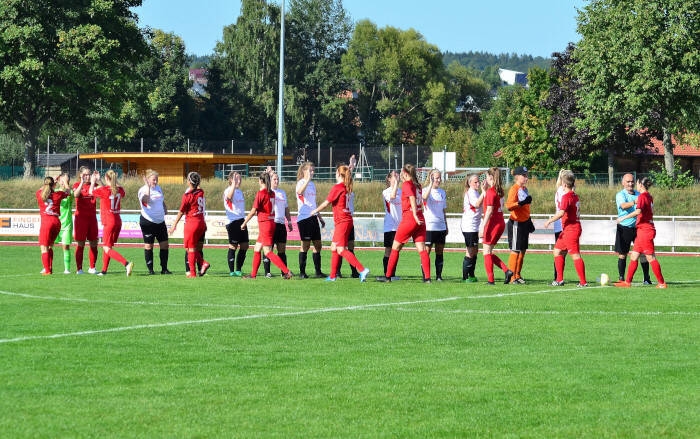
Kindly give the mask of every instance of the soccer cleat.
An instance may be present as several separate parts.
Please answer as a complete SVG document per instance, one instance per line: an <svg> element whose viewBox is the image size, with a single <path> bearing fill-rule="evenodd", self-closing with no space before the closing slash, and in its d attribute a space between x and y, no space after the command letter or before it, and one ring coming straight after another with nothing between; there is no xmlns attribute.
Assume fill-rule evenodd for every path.
<svg viewBox="0 0 700 439"><path fill-rule="evenodd" d="M71 274L70 270L64 270L64 274Z"/></svg>
<svg viewBox="0 0 700 439"><path fill-rule="evenodd" d="M300 273L299 276L300 279L307 279L310 277L305 273Z"/></svg>
<svg viewBox="0 0 700 439"><path fill-rule="evenodd" d="M477 283L478 281L478 280L475 276L471 276L467 278L466 282L471 283Z"/></svg>
<svg viewBox="0 0 700 439"><path fill-rule="evenodd" d="M487 281L487 283L485 284L490 285L495 285L495 282L493 281Z"/></svg>
<svg viewBox="0 0 700 439"><path fill-rule="evenodd" d="M294 275L293 274L291 271L287 271L289 272L285 273L282 275L283 279L287 280L292 279Z"/></svg>
<svg viewBox="0 0 700 439"><path fill-rule="evenodd" d="M554 280L556 281L552 281L551 286L562 286L564 285L564 281L558 281Z"/></svg>
<svg viewBox="0 0 700 439"><path fill-rule="evenodd" d="M42 269L40 272L41 275L42 273L42 275L46 273L46 269Z"/></svg>
<svg viewBox="0 0 700 439"><path fill-rule="evenodd" d="M335 277L338 278L343 278L342 274L339 272L337 272Z"/></svg>
<svg viewBox="0 0 700 439"><path fill-rule="evenodd" d="M128 262L125 267L126 269L126 276L131 276L133 270L134 264L133 262Z"/></svg>
<svg viewBox="0 0 700 439"><path fill-rule="evenodd" d="M266 273L265 276L267 278L272 278L272 274L270 273Z"/></svg>
<svg viewBox="0 0 700 439"><path fill-rule="evenodd" d="M360 282L365 282L368 274L369 274L370 271L369 268L365 268L364 270L359 273L359 278Z"/></svg>
<svg viewBox="0 0 700 439"><path fill-rule="evenodd" d="M577 287L588 287L588 284L586 283L579 283L578 282Z"/></svg>
<svg viewBox="0 0 700 439"><path fill-rule="evenodd" d="M186 278L191 279L193 279L197 277L196 274L193 274L189 272L186 274Z"/></svg>
<svg viewBox="0 0 700 439"><path fill-rule="evenodd" d="M361 273L354 271L351 273L351 277L354 278L361 278Z"/></svg>
<svg viewBox="0 0 700 439"><path fill-rule="evenodd" d="M48 272L44 270L41 271L43 272L39 273L43 276L47 276L52 275L52 272Z"/></svg>
<svg viewBox="0 0 700 439"><path fill-rule="evenodd" d="M151 276L156 274L156 272L152 270L149 270L147 274L147 275Z"/></svg>
<svg viewBox="0 0 700 439"><path fill-rule="evenodd" d="M234 277L242 277L242 272L239 270L237 270L230 273L230 275Z"/></svg>
<svg viewBox="0 0 700 439"><path fill-rule="evenodd" d="M173 273L167 269L163 269L162 271L161 269L161 275L170 275Z"/></svg>
<svg viewBox="0 0 700 439"><path fill-rule="evenodd" d="M203 262L199 273L200 276L204 276L207 272L210 267L210 265L207 261Z"/></svg>
<svg viewBox="0 0 700 439"><path fill-rule="evenodd" d="M97 272L96 268L89 268L88 273L91 274L98 274L98 270Z"/></svg>
<svg viewBox="0 0 700 439"><path fill-rule="evenodd" d="M514 274L513 271L509 270L508 269L505 273L505 277L504 284L510 284L511 282L511 280Z"/></svg>
<svg viewBox="0 0 700 439"><path fill-rule="evenodd" d="M615 287L626 288L630 288L632 284L623 280L621 281L616 282L613 284Z"/></svg>
<svg viewBox="0 0 700 439"><path fill-rule="evenodd" d="M328 276L328 275L321 272L318 272L315 274L316 278L327 278Z"/></svg>
<svg viewBox="0 0 700 439"><path fill-rule="evenodd" d="M376 279L377 282L387 283L391 283L392 282L392 278L391 277L381 276L377 276Z"/></svg>
<svg viewBox="0 0 700 439"><path fill-rule="evenodd" d="M84 274L83 270L81 269L80 269L76 271L76 275L80 275Z"/></svg>
<svg viewBox="0 0 700 439"><path fill-rule="evenodd" d="M96 272L96 275L99 276L104 276L108 273L104 271L99 271L101 272Z"/></svg>
<svg viewBox="0 0 700 439"><path fill-rule="evenodd" d="M242 275L241 278L244 279L254 279L252 280L256 279L256 277L248 275Z"/></svg>
<svg viewBox="0 0 700 439"><path fill-rule="evenodd" d="M330 277L326 277L325 281L328 282L336 282L336 279L338 278L332 278L329 276Z"/></svg>
<svg viewBox="0 0 700 439"><path fill-rule="evenodd" d="M656 288L661 289L667 289L667 284L665 283L658 283L656 287Z"/></svg>
<svg viewBox="0 0 700 439"><path fill-rule="evenodd" d="M511 284L526 284L526 282L523 278L519 277L517 278L512 280Z"/></svg>
<svg viewBox="0 0 700 439"><path fill-rule="evenodd" d="M431 282L431 279L429 278L424 278L423 281L423 283L428 284L432 283Z"/></svg>
<svg viewBox="0 0 700 439"><path fill-rule="evenodd" d="M653 285L652 284L652 282L648 280L644 280L642 284L642 285L647 286Z"/></svg>
<svg viewBox="0 0 700 439"><path fill-rule="evenodd" d="M438 282L442 282L443 281L442 277L436 277L436 279L434 279Z"/></svg>

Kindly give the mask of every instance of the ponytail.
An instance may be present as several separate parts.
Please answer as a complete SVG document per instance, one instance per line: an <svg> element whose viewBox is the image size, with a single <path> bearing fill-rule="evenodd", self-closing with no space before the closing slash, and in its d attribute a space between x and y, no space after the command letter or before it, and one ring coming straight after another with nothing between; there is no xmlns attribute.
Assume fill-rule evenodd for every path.
<svg viewBox="0 0 700 439"><path fill-rule="evenodd" d="M411 179L416 187L421 187L421 185L418 179L416 170L415 166L414 166L410 164L406 164L402 169L404 172L408 173L411 178Z"/></svg>
<svg viewBox="0 0 700 439"><path fill-rule="evenodd" d="M270 173L265 171L264 171L260 173L259 177L260 181L264 183L267 191L269 192L272 190L271 187L271 182Z"/></svg>
<svg viewBox="0 0 700 439"><path fill-rule="evenodd" d="M336 169L339 175L342 179L346 189L347 193L353 193L353 182L352 173L349 167L345 165L341 165Z"/></svg>
<svg viewBox="0 0 700 439"><path fill-rule="evenodd" d="M47 201L50 195L53 192L53 188L55 184L55 180L51 177L45 177L41 191L41 197L43 201Z"/></svg>
<svg viewBox="0 0 700 439"><path fill-rule="evenodd" d="M113 169L109 169L105 174L105 178L109 184L112 195L112 196L116 196L118 192L118 178L117 174Z"/></svg>

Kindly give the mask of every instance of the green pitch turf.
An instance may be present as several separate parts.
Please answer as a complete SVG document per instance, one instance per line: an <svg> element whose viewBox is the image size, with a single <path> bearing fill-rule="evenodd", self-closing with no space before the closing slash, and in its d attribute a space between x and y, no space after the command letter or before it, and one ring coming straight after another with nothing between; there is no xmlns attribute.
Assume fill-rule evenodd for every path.
<svg viewBox="0 0 700 439"><path fill-rule="evenodd" d="M6 438L69 437L467 437L700 438L700 274L697 257L659 257L669 288L664 290L638 285L630 289L596 286L595 280L603 271L616 278L615 255L584 255L590 287L578 289L572 262L568 259L564 287L549 287L553 271L551 254L527 254L523 272L527 285L503 285L500 272L495 286L484 285L483 257L479 254L476 285L461 283L461 253L447 253L443 282L426 285L419 281L419 259L413 248L402 251L397 274L403 279L388 285L374 281L382 266L380 251L357 251L358 258L372 270L368 283L349 278L349 266L344 263L344 278L330 284L318 279L242 279L229 277L224 249L204 249L212 268L204 278L185 279L182 248L171 250L171 276L145 276L142 248L118 248L137 265L133 277L127 278L121 265L112 262L108 276L42 275L38 247L0 247L0 433ZM297 250L288 252L291 269L297 273ZM62 272L61 250L56 250L54 272ZM323 251L324 269L328 270L329 254Z"/></svg>

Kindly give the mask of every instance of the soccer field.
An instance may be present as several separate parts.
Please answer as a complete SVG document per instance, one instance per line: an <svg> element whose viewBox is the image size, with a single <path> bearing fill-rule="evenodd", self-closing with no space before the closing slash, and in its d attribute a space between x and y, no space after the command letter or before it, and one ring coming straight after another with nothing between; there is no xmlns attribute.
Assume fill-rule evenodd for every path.
<svg viewBox="0 0 700 439"><path fill-rule="evenodd" d="M204 249L213 269L203 278L185 279L181 247L171 251L171 276L145 276L142 248L118 248L138 265L130 279L114 261L107 276L42 275L38 247L4 246L0 248L0 433L7 438L70 437L453 437L700 438L700 275L697 257L659 257L669 288L664 290L638 285L630 289L596 286L595 280L603 271L616 278L616 256L584 254L590 287L579 288L571 259L567 259L564 287L552 287L552 254L527 254L523 271L527 285L502 285L503 275L497 271L495 287L486 285L481 253L477 270L478 284L461 283L461 252L446 253L444 282L420 283L419 259L413 247L402 252L397 273L402 279L389 285L373 281L382 266L380 251L357 251L359 259L372 270L368 283L349 278L349 266L344 262L344 278L330 284L318 279L244 279L228 277L225 249ZM297 273L297 250L289 251L290 268ZM55 272L62 272L61 250L56 249ZM330 253L324 249L324 266L327 271Z"/></svg>

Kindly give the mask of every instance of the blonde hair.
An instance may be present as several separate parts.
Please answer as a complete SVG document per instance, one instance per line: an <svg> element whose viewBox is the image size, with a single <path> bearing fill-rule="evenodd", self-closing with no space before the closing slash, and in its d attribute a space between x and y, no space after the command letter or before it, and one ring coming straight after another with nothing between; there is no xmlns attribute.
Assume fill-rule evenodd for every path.
<svg viewBox="0 0 700 439"><path fill-rule="evenodd" d="M469 190L470 186L470 181L475 178L476 178L478 182L479 175L475 173L473 174L471 174L466 177L464 183L464 191L465 193Z"/></svg>
<svg viewBox="0 0 700 439"><path fill-rule="evenodd" d="M433 180L433 175L437 173L437 174L441 174L440 170L436 168L432 168L428 174L427 173L426 179L422 187L426 187L431 185Z"/></svg>
<svg viewBox="0 0 700 439"><path fill-rule="evenodd" d="M41 197L43 201L47 201L50 195L53 192L53 188L55 184L55 180L51 177L45 177L41 191Z"/></svg>
<svg viewBox="0 0 700 439"><path fill-rule="evenodd" d="M314 166L313 162L308 161L303 163L302 163L298 169L297 174L297 181L303 179L305 170L309 168Z"/></svg>
<svg viewBox="0 0 700 439"><path fill-rule="evenodd" d="M108 184L109 184L111 191L112 195L115 196L117 195L119 186L118 183L118 176L116 172L112 169L109 169L105 174L105 179Z"/></svg>
<svg viewBox="0 0 700 439"><path fill-rule="evenodd" d="M160 175L155 170L151 169L147 169L144 173L145 177L148 178L152 176L154 176L158 177Z"/></svg>
<svg viewBox="0 0 700 439"><path fill-rule="evenodd" d="M565 169L561 169L559 172L558 177L556 182L556 186L557 188L561 186L562 184L562 179L565 173L569 172L573 172L572 171Z"/></svg>

